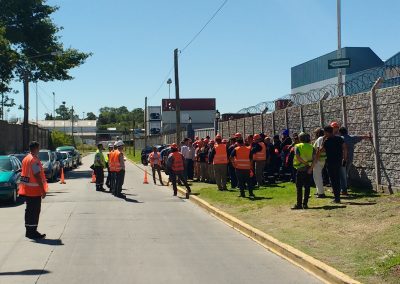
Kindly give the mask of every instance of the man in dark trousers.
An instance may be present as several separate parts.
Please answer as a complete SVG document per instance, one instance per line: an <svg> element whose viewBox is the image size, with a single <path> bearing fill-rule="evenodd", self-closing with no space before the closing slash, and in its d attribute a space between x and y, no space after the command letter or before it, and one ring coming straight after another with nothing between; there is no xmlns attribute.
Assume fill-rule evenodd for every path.
<svg viewBox="0 0 400 284"><path fill-rule="evenodd" d="M237 179L236 175L235 168L232 161L229 161L228 166L228 170L231 184L231 188L234 189L237 187ZM230 157L232 153L236 146L236 137L234 137L230 139L230 144L227 150L228 157Z"/></svg>
<svg viewBox="0 0 400 284"><path fill-rule="evenodd" d="M236 174L240 191L240 197L245 197L245 192L246 186L249 191L249 197L252 199L256 198L253 193L253 183L251 182L252 156L251 151L249 146L245 146L242 136L237 139L237 146L232 152L230 158L234 165L236 170Z"/></svg>
<svg viewBox="0 0 400 284"><path fill-rule="evenodd" d="M41 202L43 198L45 198L48 187L42 164L38 157L39 149L39 143L35 141L32 141L29 146L30 153L24 158L22 162L21 181L19 187L19 193L21 196L25 196L26 205L25 216L26 237L30 239L43 239L47 236L44 234L40 234L37 230L41 208Z"/></svg>
<svg viewBox="0 0 400 284"><path fill-rule="evenodd" d="M96 191L104 191L103 185L104 183L104 169L106 165L105 159L102 150L103 152L103 147L102 143L98 143L97 148L98 146L98 150L96 152L94 160L94 171L96 178Z"/></svg>
<svg viewBox="0 0 400 284"><path fill-rule="evenodd" d="M177 144L173 143L171 146L171 152L168 157L167 162L167 166L172 184L173 186L174 196L177 196L177 178L178 178L182 181L185 186L187 190L186 194L186 198L189 199L189 197L191 190L184 175L184 158L183 156L178 150Z"/></svg>
<svg viewBox="0 0 400 284"><path fill-rule="evenodd" d="M341 168L346 166L347 160L347 150L346 146L342 137L334 135L333 128L332 126L325 126L324 129L324 140L322 146L318 151L314 159L312 167L309 169L309 173L312 174L312 169L316 163L320 158L321 153L326 152L326 162L329 176L334 195L334 203L340 203L340 174Z"/></svg>

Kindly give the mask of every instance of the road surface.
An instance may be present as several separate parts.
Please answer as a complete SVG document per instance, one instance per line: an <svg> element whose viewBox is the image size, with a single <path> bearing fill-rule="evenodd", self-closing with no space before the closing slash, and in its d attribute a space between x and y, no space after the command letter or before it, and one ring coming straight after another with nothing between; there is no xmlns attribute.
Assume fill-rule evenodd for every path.
<svg viewBox="0 0 400 284"><path fill-rule="evenodd" d="M175 283L320 283L317 279L281 258L273 254L184 199L172 197L172 191L165 187L142 184L144 172L128 162L125 183L127 200L118 199L108 193L96 192L94 184L90 183L90 166L94 155L89 155L83 159L84 165L67 175L66 186L55 183L50 184L50 191L43 203L39 231L47 234L47 239L39 243L24 238L24 204L15 207L0 205L0 283Z"/></svg>

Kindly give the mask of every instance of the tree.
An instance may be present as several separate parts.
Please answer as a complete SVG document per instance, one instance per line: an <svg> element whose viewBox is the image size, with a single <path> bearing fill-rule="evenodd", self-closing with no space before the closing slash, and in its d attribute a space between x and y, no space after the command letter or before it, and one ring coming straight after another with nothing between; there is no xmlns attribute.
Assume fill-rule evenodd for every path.
<svg viewBox="0 0 400 284"><path fill-rule="evenodd" d="M0 0L0 27L3 31L3 36L10 44L5 43L5 48L9 49L8 55L16 59L11 61L14 64L6 64L7 68L12 70L14 75L21 81L26 76L29 81L35 82L39 81L68 80L72 79L69 70L83 64L87 58L92 54L84 53L72 48L64 48L57 33L63 28L53 24L52 15L59 8L56 6L46 5L46 0ZM3 80L2 82L8 87L9 81ZM0 33L0 47L1 45L1 31Z"/></svg>
<svg viewBox="0 0 400 284"><path fill-rule="evenodd" d="M135 122L135 128L142 128L144 124L143 122L144 118L144 113L143 109L139 108L134 109L130 111L124 106L121 107L117 108L106 107L100 108L97 122L98 128L103 130L108 128L113 127L117 128L117 130L122 131L126 129L132 129Z"/></svg>
<svg viewBox="0 0 400 284"><path fill-rule="evenodd" d="M9 98L9 96L5 95L3 94L5 93L1 93L0 110L0 119L3 120L4 120L5 107L6 108L7 106L7 108L15 106L15 104L14 99Z"/></svg>
<svg viewBox="0 0 400 284"><path fill-rule="evenodd" d="M87 115L86 120L96 120L97 119L96 115L92 112L88 112Z"/></svg>
<svg viewBox="0 0 400 284"><path fill-rule="evenodd" d="M17 55L11 48L11 43L5 38L5 34L6 28L0 23L0 94L3 95L11 91L9 85L12 79L14 78L13 71L16 65Z"/></svg>
<svg viewBox="0 0 400 284"><path fill-rule="evenodd" d="M67 106L66 108L65 104L61 104L56 110L55 108L56 115L55 119L58 120L67 120L71 119L71 111Z"/></svg>
<svg viewBox="0 0 400 284"><path fill-rule="evenodd" d="M53 115L48 113L45 113L45 120L53 120Z"/></svg>

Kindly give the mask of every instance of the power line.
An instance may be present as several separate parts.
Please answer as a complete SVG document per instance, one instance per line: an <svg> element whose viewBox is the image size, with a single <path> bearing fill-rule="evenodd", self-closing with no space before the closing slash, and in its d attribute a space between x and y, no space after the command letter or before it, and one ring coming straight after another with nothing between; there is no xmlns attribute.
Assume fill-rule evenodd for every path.
<svg viewBox="0 0 400 284"><path fill-rule="evenodd" d="M220 11L226 4L228 1L229 0L225 0L214 13L212 16L199 31L194 36L185 46L181 51L182 54L193 42L202 32L208 25L216 16Z"/></svg>
<svg viewBox="0 0 400 284"><path fill-rule="evenodd" d="M228 1L229 0L224 0L224 1L213 14L210 18L203 26L192 38L184 47L184 48L180 50L180 53L183 53L196 39L203 31L209 24L217 15L227 3ZM174 68L174 66L172 66L158 88L149 98L149 100L150 100L156 96L159 92L169 77Z"/></svg>

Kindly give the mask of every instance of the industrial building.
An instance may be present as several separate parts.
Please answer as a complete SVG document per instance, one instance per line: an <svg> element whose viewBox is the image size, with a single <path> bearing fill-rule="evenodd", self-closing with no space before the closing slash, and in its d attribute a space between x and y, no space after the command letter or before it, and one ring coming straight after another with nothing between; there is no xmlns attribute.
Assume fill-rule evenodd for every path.
<svg viewBox="0 0 400 284"><path fill-rule="evenodd" d="M370 87L363 84L351 84L351 88L346 86L346 83L357 80L366 75L370 78L378 77L386 74L388 67L400 66L400 52L385 61L383 61L370 47L344 47L342 50L342 58L350 58L350 68L342 68L342 81L345 85L344 94L349 95L365 91ZM328 60L337 59L337 50L331 52L291 68L291 93L305 93L311 90L321 88L331 84L337 84L338 80L338 73L337 69L328 69ZM395 72L394 76L385 83L385 87L396 85L400 84L399 72Z"/></svg>
<svg viewBox="0 0 400 284"><path fill-rule="evenodd" d="M216 112L216 98L193 98L191 99L180 99L180 108L181 116L180 114L181 126L185 130L190 123L193 129L208 128L214 127ZM175 132L176 128L176 99L162 99L162 134L171 133Z"/></svg>
<svg viewBox="0 0 400 284"><path fill-rule="evenodd" d="M73 122L73 125L71 120L38 120L38 126L51 131L56 130L71 135L72 131L77 137L81 137L81 139L89 144L94 141L95 141L96 137L97 125L97 120L78 120Z"/></svg>
<svg viewBox="0 0 400 284"><path fill-rule="evenodd" d="M147 124L146 128L147 132L146 134L147 136L154 135L159 135L161 132L161 120L162 116L161 111L161 106L149 106L147 107L146 116L146 124Z"/></svg>

